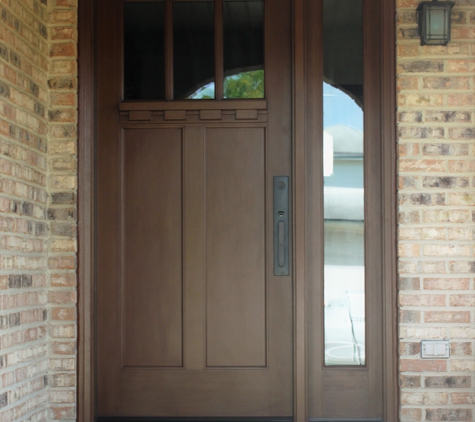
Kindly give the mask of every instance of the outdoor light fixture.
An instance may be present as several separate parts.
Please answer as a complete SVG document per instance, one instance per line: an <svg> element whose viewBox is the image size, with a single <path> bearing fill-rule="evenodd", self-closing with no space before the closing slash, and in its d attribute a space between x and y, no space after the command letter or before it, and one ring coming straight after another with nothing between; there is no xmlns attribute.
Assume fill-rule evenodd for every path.
<svg viewBox="0 0 475 422"><path fill-rule="evenodd" d="M443 1L433 0L431 1L424 1L420 3L417 9L417 14L419 34L421 39L421 45L446 45L450 41L451 27L451 10L455 3L451 1Z"/></svg>

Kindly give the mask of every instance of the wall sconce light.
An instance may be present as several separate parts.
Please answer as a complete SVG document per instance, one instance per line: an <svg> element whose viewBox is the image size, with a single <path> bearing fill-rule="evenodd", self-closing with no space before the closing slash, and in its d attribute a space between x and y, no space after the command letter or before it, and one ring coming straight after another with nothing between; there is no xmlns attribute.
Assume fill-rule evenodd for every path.
<svg viewBox="0 0 475 422"><path fill-rule="evenodd" d="M424 1L419 4L417 10L417 16L419 33L421 40L421 45L446 45L450 41L451 31L451 10L455 3L451 1L443 1L433 0L431 1Z"/></svg>

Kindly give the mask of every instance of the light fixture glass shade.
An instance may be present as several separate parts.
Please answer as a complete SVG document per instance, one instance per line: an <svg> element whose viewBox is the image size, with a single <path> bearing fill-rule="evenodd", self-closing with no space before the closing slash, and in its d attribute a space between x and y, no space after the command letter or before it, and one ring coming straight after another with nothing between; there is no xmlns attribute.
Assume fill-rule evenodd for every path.
<svg viewBox="0 0 475 422"><path fill-rule="evenodd" d="M451 10L455 3L451 1L440 1L435 0L431 1L424 1L420 3L417 9L419 34L421 39L421 45L446 45L450 41L451 27Z"/></svg>

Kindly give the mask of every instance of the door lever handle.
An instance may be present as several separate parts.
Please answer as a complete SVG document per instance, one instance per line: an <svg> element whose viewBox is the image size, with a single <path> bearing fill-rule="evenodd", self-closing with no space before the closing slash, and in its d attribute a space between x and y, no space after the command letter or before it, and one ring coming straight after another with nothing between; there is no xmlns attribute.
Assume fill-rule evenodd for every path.
<svg viewBox="0 0 475 422"><path fill-rule="evenodd" d="M274 179L274 259L274 275L285 276L289 275L289 178L286 176L275 176Z"/></svg>
<svg viewBox="0 0 475 422"><path fill-rule="evenodd" d="M285 263L285 224L283 221L279 221L278 224L278 266L280 267L284 267Z"/></svg>

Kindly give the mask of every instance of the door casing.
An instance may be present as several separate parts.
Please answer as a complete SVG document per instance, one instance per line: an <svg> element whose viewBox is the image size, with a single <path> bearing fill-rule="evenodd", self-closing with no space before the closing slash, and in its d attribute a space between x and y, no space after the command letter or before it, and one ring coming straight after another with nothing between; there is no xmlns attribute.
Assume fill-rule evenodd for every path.
<svg viewBox="0 0 475 422"><path fill-rule="evenodd" d="M95 264L94 237L94 196L95 100L94 41L95 29L94 0L82 0L79 4L79 96L78 149L79 170L78 207L78 288L79 292L78 315L78 421L93 421L96 413L95 402L95 373L94 362L95 346L94 335L95 316L94 303ZM364 19L379 19L381 31L380 40L382 54L378 66L381 76L380 102L381 110L382 168L383 257L382 268L383 279L382 298L384 302L383 325L385 335L383 339L383 409L384 421L398 421L397 352L397 328L396 213L396 99L395 66L396 53L395 42L395 0L385 0L380 3L380 12ZM293 0L293 9L293 182L294 290L294 421L307 422L308 397L306 311L307 271L308 265L306 231L306 213L308 209L305 188L309 175L306 154L307 143L306 136L310 119L307 110L311 101L306 95L311 78L306 51L308 44L305 40L312 23L307 13L308 4L319 0Z"/></svg>

